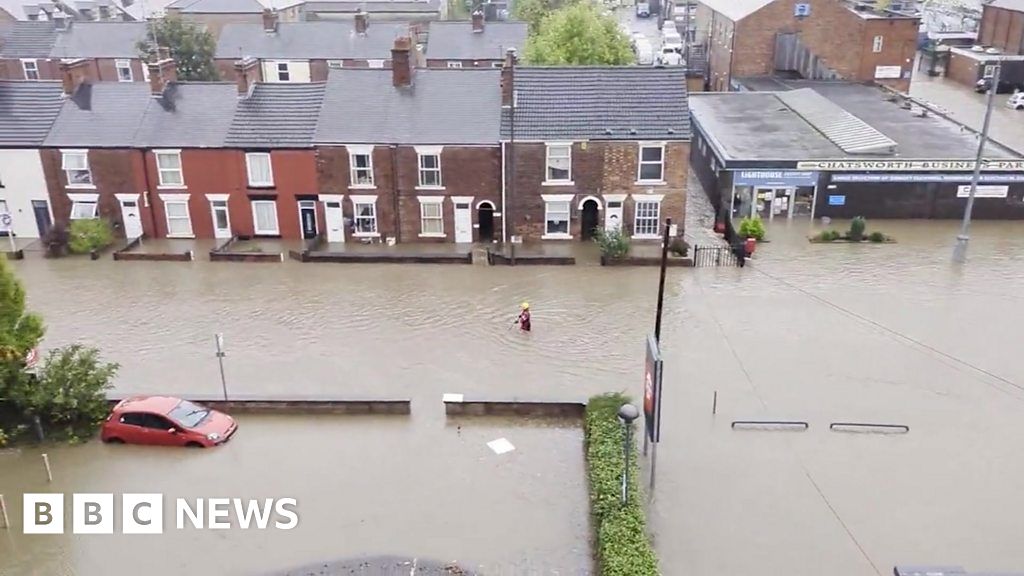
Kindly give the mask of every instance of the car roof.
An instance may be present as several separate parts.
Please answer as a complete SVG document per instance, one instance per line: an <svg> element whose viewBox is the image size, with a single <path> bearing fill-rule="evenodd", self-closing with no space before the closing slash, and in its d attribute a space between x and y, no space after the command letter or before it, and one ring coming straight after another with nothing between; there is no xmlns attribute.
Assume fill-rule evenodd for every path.
<svg viewBox="0 0 1024 576"><path fill-rule="evenodd" d="M139 396L124 400L119 404L118 409L122 411L142 411L166 414L169 412L183 400L179 398L166 396Z"/></svg>

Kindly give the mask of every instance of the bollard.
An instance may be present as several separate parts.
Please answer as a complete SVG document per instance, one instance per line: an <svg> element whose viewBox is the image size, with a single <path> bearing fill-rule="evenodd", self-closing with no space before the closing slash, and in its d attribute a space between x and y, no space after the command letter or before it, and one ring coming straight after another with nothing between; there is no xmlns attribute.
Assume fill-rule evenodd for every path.
<svg viewBox="0 0 1024 576"><path fill-rule="evenodd" d="M5 501L4 496L0 493L0 520L2 518L3 524L0 528L9 529L10 525Z"/></svg>
<svg viewBox="0 0 1024 576"><path fill-rule="evenodd" d="M712 413L714 416L717 412L717 390L714 391L713 400L713 406Z"/></svg>
<svg viewBox="0 0 1024 576"><path fill-rule="evenodd" d="M49 455L44 453L42 456L43 461L47 476L48 482L52 482L52 473L48 456Z"/></svg>

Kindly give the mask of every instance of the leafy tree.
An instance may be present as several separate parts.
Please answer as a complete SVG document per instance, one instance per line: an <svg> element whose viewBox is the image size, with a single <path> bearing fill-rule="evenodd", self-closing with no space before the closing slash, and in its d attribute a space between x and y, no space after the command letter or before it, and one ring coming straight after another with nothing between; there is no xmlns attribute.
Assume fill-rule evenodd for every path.
<svg viewBox="0 0 1024 576"><path fill-rule="evenodd" d="M527 22L529 33L534 34L539 31L542 20L554 11L562 7L578 1L579 0L517 0L513 5L513 15L516 19Z"/></svg>
<svg viewBox="0 0 1024 576"><path fill-rule="evenodd" d="M0 364L12 364L16 368L20 368L28 351L35 347L43 337L45 330L42 318L35 314L25 312L25 290L4 259L0 261ZM0 399L3 395L3 382L0 382Z"/></svg>
<svg viewBox="0 0 1024 576"><path fill-rule="evenodd" d="M69 228L69 245L71 252L78 254L84 254L107 247L113 243L113 234L110 224L106 220L98 219L89 219L73 220Z"/></svg>
<svg viewBox="0 0 1024 576"><path fill-rule="evenodd" d="M535 65L623 65L633 62L633 56L628 39L622 33L615 19L601 14L597 6L591 3L578 3L561 8L543 18L538 32L529 37L526 49L526 61Z"/></svg>
<svg viewBox="0 0 1024 576"><path fill-rule="evenodd" d="M177 64L177 76L179 80L202 81L218 80L219 76L213 62L215 47L214 38L207 30L190 22L183 21L179 16L168 16L149 25L153 27L147 38L137 44L137 49L145 62L151 60L155 48L151 44L155 34L157 46L169 48L170 54Z"/></svg>

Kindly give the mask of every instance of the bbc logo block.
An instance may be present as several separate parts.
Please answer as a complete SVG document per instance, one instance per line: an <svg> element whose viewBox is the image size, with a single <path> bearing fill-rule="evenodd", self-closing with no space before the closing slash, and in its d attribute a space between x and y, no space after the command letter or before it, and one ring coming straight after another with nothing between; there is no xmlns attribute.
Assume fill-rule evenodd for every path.
<svg viewBox="0 0 1024 576"><path fill-rule="evenodd" d="M71 495L71 525L73 534L114 534L115 511L114 494L99 494L78 493ZM23 500L23 530L25 534L64 534L65 494L25 493ZM121 494L121 531L126 534L163 534L163 496L159 494Z"/></svg>

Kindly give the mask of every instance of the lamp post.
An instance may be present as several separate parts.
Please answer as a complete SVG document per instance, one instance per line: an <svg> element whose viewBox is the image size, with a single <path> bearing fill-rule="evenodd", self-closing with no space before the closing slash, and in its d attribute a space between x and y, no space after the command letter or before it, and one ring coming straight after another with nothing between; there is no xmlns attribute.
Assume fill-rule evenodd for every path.
<svg viewBox="0 0 1024 576"><path fill-rule="evenodd" d="M988 138L988 134L995 95L998 89L1001 67L998 63L994 65L993 74L987 96L986 110L983 122L969 194L960 231L957 237L953 255L954 262L961 263L966 262L966 255L969 239L969 227L978 184L980 179L981 167L985 143Z"/></svg>
<svg viewBox="0 0 1024 576"><path fill-rule="evenodd" d="M624 465L622 477L622 486L621 501L623 505L628 501L630 459L632 448L631 434L634 421L639 417L639 411L636 406L627 403L621 406L618 412L619 419L623 422L624 428L624 443L623 447L624 455Z"/></svg>

